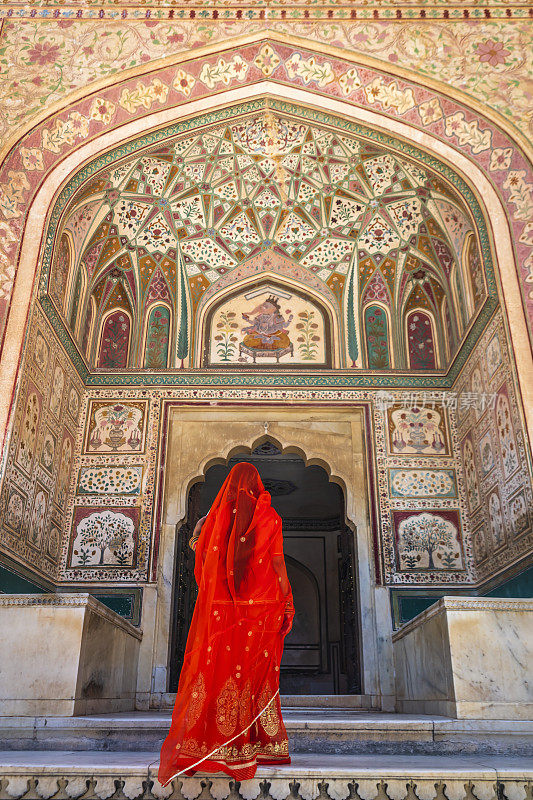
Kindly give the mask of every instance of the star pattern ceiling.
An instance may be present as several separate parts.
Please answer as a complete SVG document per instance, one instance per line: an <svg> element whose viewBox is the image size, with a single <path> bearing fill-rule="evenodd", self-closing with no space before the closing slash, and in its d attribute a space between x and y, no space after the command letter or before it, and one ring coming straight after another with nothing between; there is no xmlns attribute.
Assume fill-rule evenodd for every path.
<svg viewBox="0 0 533 800"><path fill-rule="evenodd" d="M74 200L65 229L71 231L76 259L84 262L92 283L111 265L134 270L135 292L139 300L156 266L166 259L164 272L172 292L175 284L175 263L179 249L188 278L203 274L206 287L246 259L269 248L295 260L329 284L333 274L346 275L356 247L360 260L371 259L361 271L361 291L388 256L389 267L381 273L392 293L397 270L390 268L400 249L448 274L471 224L450 189L430 172L356 138L287 119L276 120L274 133L268 119L257 117L177 140L118 165L83 189Z"/></svg>
<svg viewBox="0 0 533 800"><path fill-rule="evenodd" d="M474 226L461 198L436 172L362 137L265 112L169 139L100 171L75 194L64 216L62 231L69 236L69 256L58 246L49 291L68 319L79 304L85 313L90 295L95 300L95 318L100 319L111 301L141 321L150 302L162 299L179 313L188 295L192 321L203 295L227 283L228 273L266 250L288 259L338 303L339 314L346 316L347 303L362 307L371 302L381 302L399 317L409 303L439 311L444 297L453 313L447 324L456 343L483 294L468 302L462 257ZM471 248L478 274L482 267ZM79 278L66 281L69 270ZM85 297L78 303L83 284ZM473 278L483 288L478 275Z"/></svg>

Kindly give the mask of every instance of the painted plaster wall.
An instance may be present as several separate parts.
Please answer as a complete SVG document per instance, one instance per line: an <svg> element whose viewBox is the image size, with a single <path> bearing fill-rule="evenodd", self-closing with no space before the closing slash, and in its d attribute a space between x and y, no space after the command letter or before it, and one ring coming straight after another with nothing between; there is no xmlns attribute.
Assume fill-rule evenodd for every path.
<svg viewBox="0 0 533 800"><path fill-rule="evenodd" d="M111 481L123 488L104 503L99 492L70 494L67 509L55 489L63 444L76 434L75 420L67 411L71 385L82 390L58 342L45 326L43 339L50 352L37 366L37 329L31 327L29 353L23 366L2 496L3 533L6 549L45 574L54 576L57 563L57 524L62 516L64 527L62 576L83 580L90 576L142 580L147 576L149 533L160 404L163 398L187 399L193 390L90 390L83 401L84 420L77 432L73 480L79 485L81 467L97 468L92 476L84 474L85 485ZM470 436L476 470L481 458L477 431L498 434L498 421L487 412L479 429L472 409L457 428L454 409L443 409L444 438L451 444L447 454L394 452L392 422L382 410L374 412L386 575L395 583L466 582L475 579L467 519L471 517L474 532L480 532L493 515L496 493L501 505L529 490L521 457L519 470L504 466L512 437L508 434L495 457L495 467L478 482L479 503L469 506L458 464L458 449ZM4 62L7 131L20 130L21 123L39 119L40 110L118 69L138 66L190 47L264 29L265 22L159 22L149 20L114 23L64 19L7 23L2 27L0 57ZM507 22L347 22L279 23L280 30L383 59L390 71L403 66L439 80L489 104L525 133L531 99L527 81L531 71L528 24L515 19ZM110 91L64 112L34 132L6 162L0 179L0 264L2 268L2 310L8 310L26 210L47 170L79 144L81 139L154 108L174 90L182 102L188 95L175 86L199 71L199 63L178 80L175 66L169 75ZM529 299L530 244L531 184L522 152L484 118L467 117L451 102L428 91L423 97L416 88L416 100L408 111L411 124L436 133L479 162L505 199L521 264L524 298ZM463 570L423 570L408 567L394 534L406 529L409 514L414 508L440 512L447 525L462 524L465 534L458 550ZM68 539L74 519L76 527L109 505L122 509L122 529L134 542L117 555L110 546L89 557L104 563L73 564ZM107 450L88 450L85 420L96 415L95 404L124 405L128 400L139 434L129 429L130 453L119 442L117 431ZM431 479L436 486L449 486L455 477L458 497L393 496L390 487L402 481L389 471L402 469L408 468L454 473ZM482 365L477 385L500 391L505 383L514 444L520 454L521 426L507 359L490 375ZM374 87L380 96L360 90L356 100L392 116L404 116L396 90L405 98L410 86L391 83L391 76ZM496 546L498 566L505 567L526 550L529 539L519 511L512 525L504 512L505 544ZM304 390L294 399L371 400L373 392L346 390ZM483 555L482 535L474 538L480 577L489 573L491 558ZM202 389L195 397L240 399L234 389ZM292 79L320 91L320 77L311 70ZM45 449L54 451L51 474L40 462ZM53 388L57 358L65 375L63 389L59 372ZM267 393L285 402L290 393L281 390ZM395 394L388 402L409 401L407 392ZM114 425L100 407L109 438ZM139 496L135 482L139 467L144 467ZM264 58L258 70L266 76L270 68ZM368 87L375 78L369 73L360 73ZM129 470L134 476L111 472L110 468ZM252 395L260 400L267 395L254 389ZM468 490L476 502L473 477ZM9 507L11 489L19 495Z"/></svg>
<svg viewBox="0 0 533 800"><path fill-rule="evenodd" d="M531 553L533 540L530 515L531 482L508 348L501 314L497 314L485 333L455 389L449 392L430 391L284 390L195 389L133 390L89 389L82 405L83 436L79 438L74 468L80 470L74 484L79 487L90 477L102 487L97 494L84 488L70 498L64 532L63 575L70 580L146 580L150 553L153 548L153 502L157 495L157 459L160 449L162 403L215 400L228 403L278 401L281 408L292 403L320 402L372 404L372 428L366 431L370 445L369 460L375 462L381 552L378 556L383 566L385 582L395 585L466 585L511 566ZM82 565L73 553L74 542L79 540L82 522L94 509L139 507L140 517L136 522L135 568L95 564L96 557ZM136 410L133 439L125 432L122 443L113 452L109 438L109 424L94 445L93 438L98 410L111 408L121 404L124 421L117 423L126 430L126 411ZM481 463L481 447L490 428L494 465L485 479L476 471L478 502L473 503L468 459L464 449L466 438L472 439L476 466ZM497 420L501 394L505 392L516 449L516 461L505 468L506 436L499 432ZM428 528L437 524L446 545L436 547L430 558L423 540L409 537L410 528ZM502 522L493 535L500 539L491 544L489 531L494 512L489 500L495 486L502 505ZM483 383L472 385L472 375L481 364ZM513 507L520 508L521 497L526 510L522 519L511 515ZM419 425L427 445L407 432ZM136 471L130 483L113 469ZM480 527L485 531L486 557L479 546ZM491 362L482 355L493 353Z"/></svg>
<svg viewBox="0 0 533 800"><path fill-rule="evenodd" d="M365 67L359 70L339 57L340 49L325 58L314 56L301 44L274 48L268 44L237 48L236 54L217 61L216 56L207 63L205 56L193 57L186 67L153 73L144 81L133 78L131 82L105 88L100 84L93 84L98 93L83 102L73 101L63 116L56 115L33 129L9 155L0 174L0 211L5 221L0 228L1 259L5 274L2 283L1 312L7 314L13 285L18 248L27 207L46 172L90 136L98 135L124 121L144 116L150 111L219 91L221 87L244 86L253 78L271 78L290 85L306 86L314 93L346 98L350 102L376 110L388 117L402 118L415 128L440 136L481 166L502 196L515 237L516 254L520 265L523 299L526 308L531 302L529 287L532 243L528 222L531 211L531 179L527 162L516 143L525 141L514 122L527 119L527 78L521 67L518 74L495 77L516 63L516 56L511 54L511 28L508 34L499 29L499 40L481 37L477 40L463 39L465 55L461 62L464 75L455 79L462 88L483 84L483 100L490 98L491 107L495 106L495 84L511 101L501 118L513 117L512 138L489 119L493 113L488 106L481 107L489 118L456 102L456 96L468 102L468 95L451 94L454 81L447 71L449 50L456 56L456 47L442 45L442 53L446 53L446 64L433 63L433 72L447 83L438 84L441 94L432 87L427 89L406 80L395 80L395 74L401 72L399 53L382 63L383 73ZM35 38L28 34L18 56L6 43L5 53L9 52L8 62L16 68L19 84L27 62L41 66L60 64L61 47L45 35ZM76 70L80 71L85 57L93 57L92 44L78 50L81 60L76 58ZM27 85L40 85L43 77L28 76ZM468 64L477 59L476 78L468 73ZM368 59L350 46L350 59ZM70 89L85 85L81 77L72 78ZM60 20L61 31L70 30L69 20ZM529 52L520 39L516 53ZM362 41L377 31L364 29ZM94 67L85 77L90 81L95 78ZM140 59L147 63L152 59L148 52ZM7 107L19 106L19 100L12 100ZM357 25L350 35L357 40ZM47 97L41 97L38 104L47 104ZM333 38L336 47L344 42ZM496 72L489 74L487 64ZM430 78L422 76L422 84Z"/></svg>
<svg viewBox="0 0 533 800"><path fill-rule="evenodd" d="M485 580L524 558L531 552L533 544L532 514L533 504L530 473L531 464L523 429L513 375L512 360L500 313L498 313L481 338L456 384L457 397L464 400L459 403L457 421L458 426L459 454L463 464L467 508L471 523L471 542L477 580Z"/></svg>
<svg viewBox="0 0 533 800"><path fill-rule="evenodd" d="M0 100L8 100L0 134L6 138L18 126L38 117L45 106L63 99L75 90L129 68L147 65L164 57L235 37L267 30L344 48L354 53L379 58L386 64L400 66L458 88L471 98L488 104L510 120L527 135L529 130L531 95L528 82L531 78L530 27L526 8L512 9L510 19L506 16L511 3L490 3L491 21L473 13L469 19L442 19L446 4L442 2L427 6L425 14L435 19L420 20L420 9L405 9L401 22L389 11L387 19L375 20L372 6L357 9L358 20L347 20L332 6L327 20L312 19L324 11L320 7L308 8L296 10L289 21L281 19L281 9L273 9L269 20L259 19L259 7L239 21L228 7L226 19L213 20L213 10L206 8L199 20L180 12L181 19L169 19L169 10L164 8L147 19L134 19L130 9L126 19L117 20L106 8L103 20L89 19L90 11L80 3L81 19L74 19L58 7L60 19L27 18L5 21L2 33L0 63L4 76L0 90ZM396 7L410 4L397 2Z"/></svg>
<svg viewBox="0 0 533 800"><path fill-rule="evenodd" d="M299 389L142 388L126 389L84 388L41 311L35 308L29 339L2 495L2 547L6 553L46 578L76 582L145 582L154 578L157 561L157 508L161 455L165 448L163 421L164 404L191 402L223 403L228 408L244 400L254 405L274 401L281 409L290 404L371 405L371 424L367 426L368 462L376 473L367 472L368 485L376 488L374 525L380 566L386 583L397 586L468 586L527 559L532 550L531 487L522 426L501 314L495 315L453 391ZM433 548L427 544L433 529L442 543ZM502 523L498 521L493 495L497 495Z"/></svg>
<svg viewBox="0 0 533 800"><path fill-rule="evenodd" d="M77 373L41 311L36 307L33 312L29 328L26 351L21 370L22 375L14 417L13 431L8 452L0 501L1 536L2 550L10 557L34 570L40 575L53 580L57 578L64 520L69 494L79 417L84 388Z"/></svg>

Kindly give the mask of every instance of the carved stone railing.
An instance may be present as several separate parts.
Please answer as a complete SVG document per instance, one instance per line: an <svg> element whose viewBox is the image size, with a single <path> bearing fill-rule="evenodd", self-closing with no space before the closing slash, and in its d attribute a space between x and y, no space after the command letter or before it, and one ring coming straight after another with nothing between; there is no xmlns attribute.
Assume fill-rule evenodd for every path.
<svg viewBox="0 0 533 800"><path fill-rule="evenodd" d="M174 779L165 789L152 777L117 777L109 775L84 778L80 775L68 777L33 776L23 779L19 776L0 778L0 800L163 800L266 800L533 800L533 782L524 778L496 779L496 770L484 768L485 777L465 781L465 775L440 780L430 779L390 779L386 780L335 778L329 780L273 778L269 780L252 779L242 783L226 778L196 778ZM523 776L531 770L522 770Z"/></svg>

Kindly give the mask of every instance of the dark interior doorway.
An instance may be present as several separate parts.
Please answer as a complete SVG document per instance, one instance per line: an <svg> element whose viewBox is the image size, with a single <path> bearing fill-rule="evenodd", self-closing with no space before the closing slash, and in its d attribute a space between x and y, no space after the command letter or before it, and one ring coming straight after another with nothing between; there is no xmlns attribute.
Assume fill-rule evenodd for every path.
<svg viewBox="0 0 533 800"><path fill-rule="evenodd" d="M283 520L284 549L288 574L294 597L296 613L292 631L286 639L280 679L281 694L360 694L359 618L357 614L353 534L345 524L343 492L339 486L329 481L326 471L318 466L306 466L302 459L292 454L282 454L273 442L266 441L251 453L235 456L225 465L216 465L207 470L204 481L193 485L189 493L187 522L179 526L175 572L169 691L176 691L189 627L196 598L196 586L193 573L195 556L188 546L188 540L198 518L207 513L219 489L233 465L241 461L253 462L272 497L272 504Z"/></svg>

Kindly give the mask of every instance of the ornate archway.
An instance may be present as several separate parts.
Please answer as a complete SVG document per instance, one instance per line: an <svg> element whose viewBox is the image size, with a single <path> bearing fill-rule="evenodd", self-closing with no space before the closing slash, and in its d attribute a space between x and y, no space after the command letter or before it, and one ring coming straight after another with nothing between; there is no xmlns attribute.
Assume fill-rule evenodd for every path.
<svg viewBox="0 0 533 800"><path fill-rule="evenodd" d="M359 90L362 84L355 62L346 60L346 54L330 50L327 57L336 59L334 63L326 62L333 71L331 75L338 75L346 101L331 101L330 108L336 107L340 113L351 115L355 112L357 116L379 126L385 120L379 106L386 109L387 127L392 130L397 130L399 134L409 136L410 125L400 122L406 110L400 99L411 108L418 108L416 94L406 82L389 83L390 79L376 73L376 77L368 75L369 85L374 81L376 89L363 94ZM451 149L443 142L438 142L431 134L437 119L430 121L421 109L417 112L424 123L420 129L415 127L417 140L427 143L429 148L436 148L436 152L448 151L451 160L459 167L461 149L465 155L462 162L465 173L471 172L477 159L491 144L493 138L503 134L491 131L489 119L493 119L487 110L487 118L467 124L463 113L458 106L458 111L451 110L446 119L446 138L452 145ZM143 120L143 125L161 124L157 120L167 120L174 116L178 107L151 116L152 107L156 107L163 95L166 101L170 84L163 81L174 80L174 75L164 74L165 65L155 78L155 72L150 73L151 84L139 86L139 91L146 91L150 101L140 105L129 100L130 96L125 86L120 86L120 98L117 104L117 86L112 98L98 97L94 102L94 113L87 118L89 127L96 126L100 135L107 127L111 131L122 115L124 122L135 117ZM512 265L514 260L506 226L501 226L498 212L500 201L492 186L492 182L496 181L504 194L512 195L511 178L497 170L492 173L485 173L489 179L479 182L489 215L499 227L495 239L499 269L503 270L504 284L508 306L516 309L518 301L517 286L514 278ZM41 143L49 144L42 167L37 158L34 177L42 178L37 172L51 171L56 156L62 160L61 175L57 172L55 180L66 174L74 163L85 156L75 133L66 135L70 125L57 117L54 130L55 139L50 138L51 129L44 122L39 132L33 131L31 141L27 137L22 146L28 151L34 149L38 138L44 137ZM16 363L14 357L20 348L20 323L26 313L28 298L28 278L31 274L36 259L32 247L23 250L19 271L21 280L11 321L12 325L6 343L7 349L5 363ZM178 113L192 113L201 106L202 86L211 91L219 89L215 80L212 87L206 71L203 84L199 75L195 77L191 61L189 73L181 65L180 70L190 76L194 83L180 79L175 90L186 101ZM290 94L295 98L303 85L304 65L307 57L303 41L295 40L289 68L281 58L276 68L284 69L285 80L293 81L294 87ZM524 339L515 323L513 334L516 330L515 350L520 367L520 375L529 374L530 364L529 354L524 346ZM8 217L19 220L24 213L24 203L28 202L31 207L31 191L28 196L24 185L11 199L15 201L10 210L3 209ZM245 86L250 67L232 71L231 51L227 51L224 62L228 67L228 85ZM321 95L323 99L327 97L330 83L306 71L307 88L303 91ZM275 42L265 43L260 35L246 39L252 47L251 56L263 52L264 48L275 48ZM269 70L268 75L275 80L264 82L262 90L278 95L283 92L275 81L276 73ZM54 184L47 180L40 193L40 200L46 204ZM8 396L15 372L6 370L4 396ZM99 143L104 147L109 146L113 138L113 132L103 136L99 135ZM366 108L354 106L351 99L354 92L358 92L358 102L362 100ZM387 99L387 90L392 87L396 93L397 101ZM525 379L523 383L524 396L528 396L528 386L531 382ZM257 55L255 69L261 70L261 57ZM482 133L481 139L475 145L472 136ZM520 227L520 214L514 217L518 231ZM4 195L9 194L11 184L5 183ZM184 56L176 60L183 65L188 59ZM520 248L526 245L525 241L518 243L519 236L514 236ZM189 96L198 96L198 100L187 102ZM69 151L77 156L71 160L67 157ZM120 134L128 135L127 127L123 127ZM407 76L399 69L403 79L407 80ZM71 114L79 113L72 110L68 119L74 119ZM372 63L372 67L377 70L380 65ZM342 72L343 58L346 72ZM486 166L480 167L482 172L486 171ZM89 148L94 154L94 144ZM528 263L525 256L521 263ZM512 209L509 219L514 218ZM231 99L231 90L226 99ZM7 161L5 166L7 175L8 166ZM506 178L508 185L505 189Z"/></svg>

